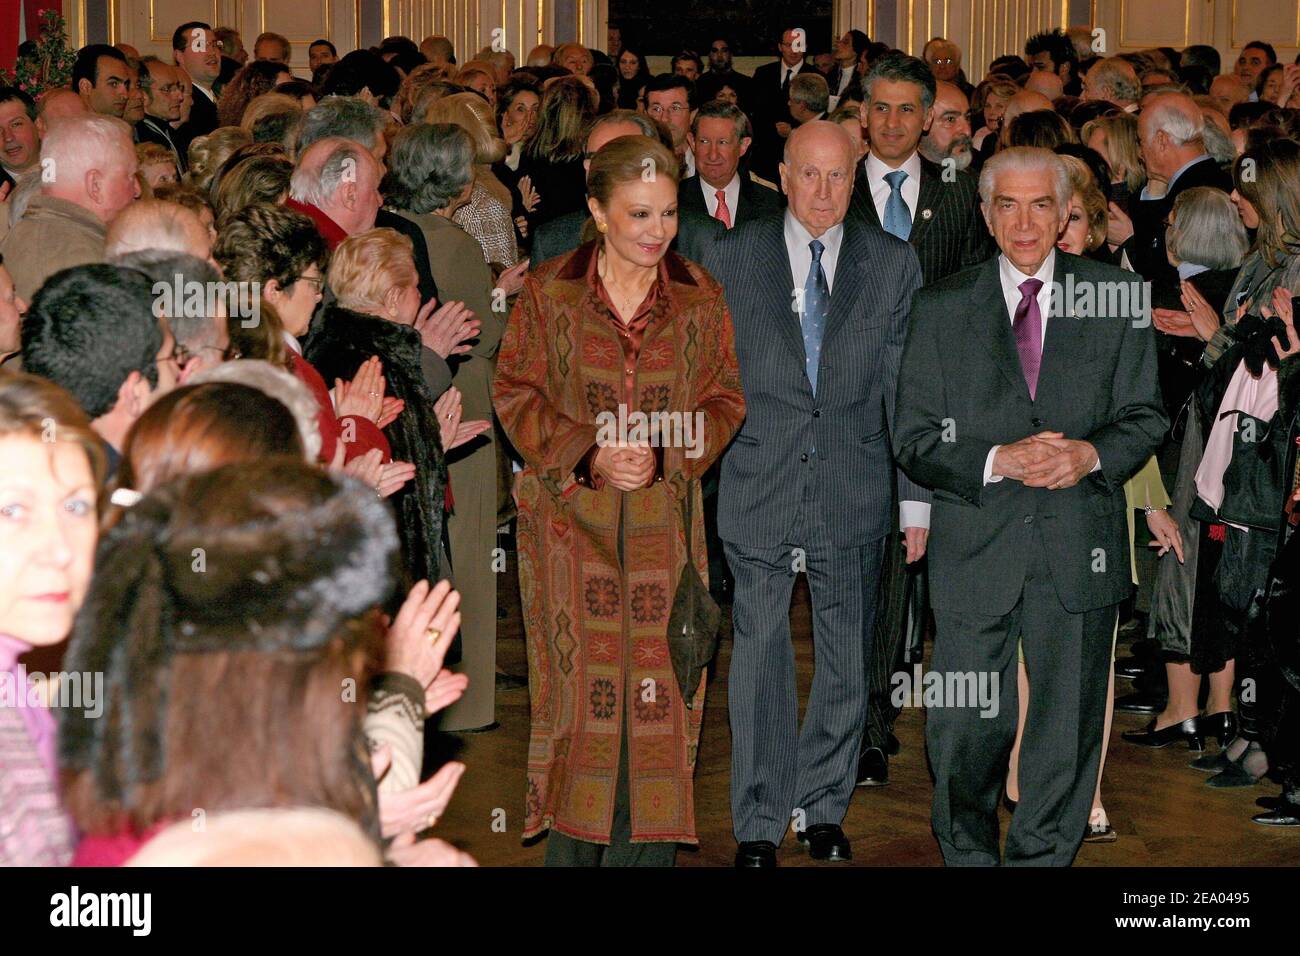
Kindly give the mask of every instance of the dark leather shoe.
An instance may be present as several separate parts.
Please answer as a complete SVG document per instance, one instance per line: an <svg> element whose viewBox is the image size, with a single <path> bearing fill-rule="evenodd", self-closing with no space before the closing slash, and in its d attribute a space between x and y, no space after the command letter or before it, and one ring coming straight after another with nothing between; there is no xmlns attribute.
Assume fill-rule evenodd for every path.
<svg viewBox="0 0 1300 956"><path fill-rule="evenodd" d="M1142 693L1133 693L1116 698L1114 708L1117 712L1148 714L1156 714L1163 710L1165 703L1164 699L1150 694Z"/></svg>
<svg viewBox="0 0 1300 956"><path fill-rule="evenodd" d="M1263 777L1256 777L1243 768L1240 762L1229 762L1228 766L1222 771L1205 781L1206 785L1213 788L1222 789L1247 787L1257 785Z"/></svg>
<svg viewBox="0 0 1300 956"><path fill-rule="evenodd" d="M1223 751L1221 750L1213 754L1204 754L1190 762L1189 766L1193 769L1203 772L1217 774L1227 769L1231 762Z"/></svg>
<svg viewBox="0 0 1300 956"><path fill-rule="evenodd" d="M856 786L877 787L888 785L889 781L888 772L888 760L883 750L874 747L869 749L860 757L856 782Z"/></svg>
<svg viewBox="0 0 1300 956"><path fill-rule="evenodd" d="M1284 797L1280 796L1270 797L1261 797L1256 799L1255 804L1262 809L1267 810L1275 810L1280 808L1284 802Z"/></svg>
<svg viewBox="0 0 1300 956"><path fill-rule="evenodd" d="M1117 659L1114 665L1116 678L1134 679L1142 675L1145 669L1143 662L1133 657L1126 657L1128 658Z"/></svg>
<svg viewBox="0 0 1300 956"><path fill-rule="evenodd" d="M747 841L739 844L735 860L735 868L769 868L777 866L776 853L776 845L768 841Z"/></svg>
<svg viewBox="0 0 1300 956"><path fill-rule="evenodd" d="M833 824L817 824L802 831L801 839L808 845L809 854L812 859L834 862L848 861L852 859L851 846L841 827Z"/></svg>
<svg viewBox="0 0 1300 956"><path fill-rule="evenodd" d="M1215 737L1221 748L1227 745L1237 734L1237 717L1235 713L1228 711L1214 714L1201 716L1198 720L1198 726L1204 738Z"/></svg>
<svg viewBox="0 0 1300 956"><path fill-rule="evenodd" d="M1157 731L1155 719L1141 731L1127 731L1122 733L1122 738L1131 743L1154 748L1162 748L1178 741L1186 742L1189 749L1198 752L1204 750L1204 741L1198 726L1198 719L1193 717Z"/></svg>
<svg viewBox="0 0 1300 956"><path fill-rule="evenodd" d="M1266 826L1291 828L1300 827L1300 805L1287 803L1277 809L1258 814L1252 817L1253 822Z"/></svg>

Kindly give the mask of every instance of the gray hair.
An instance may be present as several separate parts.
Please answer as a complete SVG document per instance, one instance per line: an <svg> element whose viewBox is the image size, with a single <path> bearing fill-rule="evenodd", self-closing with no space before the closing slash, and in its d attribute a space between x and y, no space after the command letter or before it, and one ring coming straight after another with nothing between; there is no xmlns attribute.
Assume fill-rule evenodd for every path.
<svg viewBox="0 0 1300 956"><path fill-rule="evenodd" d="M877 79L883 79L888 81L913 83L920 88L922 108L925 112L931 108L936 96L936 82L933 72L927 63L919 58L900 53L892 53L883 57L874 64L862 81L863 97L865 102L870 102L872 86Z"/></svg>
<svg viewBox="0 0 1300 956"><path fill-rule="evenodd" d="M134 161L135 154L131 127L119 118L96 114L85 114L59 118L51 121L41 143L40 164L42 171L49 170L49 183L81 182L88 171L107 169L109 163L127 164Z"/></svg>
<svg viewBox="0 0 1300 956"><path fill-rule="evenodd" d="M1215 161L1221 165L1232 163L1236 158L1236 150L1230 138L1216 123L1208 121L1203 124L1202 138L1206 151Z"/></svg>
<svg viewBox="0 0 1300 956"><path fill-rule="evenodd" d="M240 384L257 389L286 407L294 419L303 442L306 460L315 462L322 444L317 418L319 407L308 388L292 374L265 361L249 359L241 359L222 363L205 370L191 379L189 384L200 384L208 382L222 382Z"/></svg>
<svg viewBox="0 0 1300 956"><path fill-rule="evenodd" d="M801 104L810 111L816 114L824 113L829 105L829 89L825 78L813 71L806 71L795 75L790 81L789 90L789 99Z"/></svg>
<svg viewBox="0 0 1300 956"><path fill-rule="evenodd" d="M178 281L184 290L191 283L201 283L207 291L222 281L218 270L209 262L190 255L157 249L143 249L123 254L112 260L112 264L135 269L145 274L156 285L161 282L171 289ZM193 314L186 308L176 307L164 316L177 344L191 352L218 345L212 316L205 313ZM175 307L184 303L173 301Z"/></svg>
<svg viewBox="0 0 1300 956"><path fill-rule="evenodd" d="M296 201L321 208L325 208L344 181L354 179L361 164L370 156L357 142L349 140L341 143L331 151L315 175L310 169L300 166L294 170L290 180L290 196Z"/></svg>
<svg viewBox="0 0 1300 956"><path fill-rule="evenodd" d="M1214 270L1236 269L1240 265L1249 248L1249 241L1243 224L1231 198L1221 190L1209 187L1195 187L1181 192L1174 201L1171 212L1173 220L1166 233L1166 246L1170 257L1180 262L1193 263Z"/></svg>
<svg viewBox="0 0 1300 956"><path fill-rule="evenodd" d="M627 109L615 109L596 118L588 128L584 140L589 139L591 135L604 126L616 123L630 123L638 127L642 134L653 139L659 139L659 132L655 122L645 114Z"/></svg>
<svg viewBox="0 0 1300 956"><path fill-rule="evenodd" d="M1106 99L1116 102L1136 102L1142 94L1140 82L1136 78L1132 65L1118 57L1110 57L1100 61L1091 67L1088 73L1093 85L1099 90L1106 90L1109 94Z"/></svg>
<svg viewBox="0 0 1300 956"><path fill-rule="evenodd" d="M200 233L206 246L208 235L196 213L180 204L156 199L144 199L134 203L119 213L110 223L106 232L104 256L111 264L121 264L117 259L128 254L143 250L157 250L174 254L193 254L196 250L193 241Z"/></svg>
<svg viewBox="0 0 1300 956"><path fill-rule="evenodd" d="M1044 148L1036 147L1010 147L997 151L983 166L979 179L979 192L982 203L987 206L992 204L998 173L1005 171L1021 173L1046 170L1052 173L1055 194L1060 210L1069 209L1072 193L1068 169L1056 154Z"/></svg>
<svg viewBox="0 0 1300 956"><path fill-rule="evenodd" d="M457 123L434 123L405 127L395 139L389 161L389 175L385 180L383 192L392 206L418 214L428 213L447 206L461 194L474 177L475 148L471 135Z"/></svg>
<svg viewBox="0 0 1300 956"><path fill-rule="evenodd" d="M692 122L691 130L693 135L698 135L698 125L700 120L704 118L718 118L729 119L735 124L737 139L752 138L752 127L748 115L736 105L720 100L713 100L704 104L698 109Z"/></svg>
<svg viewBox="0 0 1300 956"><path fill-rule="evenodd" d="M1152 135L1161 131L1165 132L1171 141L1177 145L1182 145L1202 139L1205 122L1203 113L1193 102L1189 103L1186 97L1170 93L1155 96L1144 110L1149 120Z"/></svg>
<svg viewBox="0 0 1300 956"><path fill-rule="evenodd" d="M299 155L314 143L326 138L337 137L360 143L368 150L374 149L386 125L385 115L380 109L362 100L351 97L330 96L304 114L298 133L297 150Z"/></svg>

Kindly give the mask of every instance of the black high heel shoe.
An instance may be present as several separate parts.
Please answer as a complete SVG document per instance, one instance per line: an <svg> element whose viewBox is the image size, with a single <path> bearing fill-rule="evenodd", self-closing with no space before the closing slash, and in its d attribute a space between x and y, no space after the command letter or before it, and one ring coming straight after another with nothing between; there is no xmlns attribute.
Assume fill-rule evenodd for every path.
<svg viewBox="0 0 1300 956"><path fill-rule="evenodd" d="M1204 750L1204 740L1198 725L1198 718L1193 717L1157 731L1155 719L1141 731L1128 731L1122 733L1123 739L1131 743L1154 748L1161 748L1180 741L1186 742L1189 750L1199 752Z"/></svg>
<svg viewBox="0 0 1300 956"><path fill-rule="evenodd" d="M1220 748L1225 747L1237 734L1237 719L1236 714L1230 711L1201 716L1198 720L1198 728L1204 738L1216 737Z"/></svg>

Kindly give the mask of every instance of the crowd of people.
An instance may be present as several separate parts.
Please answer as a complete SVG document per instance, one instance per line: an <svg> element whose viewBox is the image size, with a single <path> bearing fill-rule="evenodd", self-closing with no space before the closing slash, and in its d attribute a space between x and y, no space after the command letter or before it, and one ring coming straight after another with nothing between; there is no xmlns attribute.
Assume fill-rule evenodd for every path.
<svg viewBox="0 0 1300 956"><path fill-rule="evenodd" d="M853 29L814 55L797 26L780 33L775 60L745 76L721 34L654 75L634 37L612 26L605 52L568 43L459 58L446 37L396 38L341 56L328 39L309 45L310 80L294 76L290 40L264 32L248 53L237 30L191 21L175 28L170 58L96 43L78 50L70 84L38 93L0 86L0 864L24 865L301 864L475 865L435 830L466 767L427 761L425 734L492 730L497 689L527 685L531 712L523 839L547 833L547 865L672 865L678 845L698 843L693 781L719 604L730 609L731 810L739 867L771 867L790 827L815 860L852 859L842 824L856 786L887 786L900 706L892 678L932 640L931 671L994 681L992 701L926 700L934 832L947 864L1070 865L1081 843L1119 840L1101 799L1113 711L1151 715L1121 746L1187 746L1210 788L1281 784L1253 819L1266 827L1300 828L1300 343L1292 294L1300 288L1300 67L1251 42L1228 73L1211 46L1098 55L1088 28L1043 33L968 76L958 44L935 37L916 58ZM529 662L526 679L497 669L498 573L517 572ZM789 613L798 574L810 589L817 666L801 723ZM1137 603L1138 551L1150 542L1155 567ZM1014 811L1000 850L998 802Z"/></svg>

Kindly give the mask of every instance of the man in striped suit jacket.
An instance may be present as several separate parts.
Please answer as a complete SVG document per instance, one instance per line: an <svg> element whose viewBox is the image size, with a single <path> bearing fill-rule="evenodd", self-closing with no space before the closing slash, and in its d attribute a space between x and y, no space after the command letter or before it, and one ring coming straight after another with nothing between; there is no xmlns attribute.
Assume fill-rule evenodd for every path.
<svg viewBox="0 0 1300 956"><path fill-rule="evenodd" d="M847 218L857 150L842 126L813 120L790 134L780 172L790 205L785 213L738 226L716 241L703 264L723 285L733 320L748 417L723 460L717 525L735 581L734 642L728 691L733 744L731 790L738 866L770 866L791 819L816 859L849 860L852 852L840 826L849 803L866 709L865 675L884 540L896 521L891 512L895 466L889 445L896 377L912 295L921 284L920 268L909 245L856 218ZM793 582L799 570L808 573L818 665L801 729L788 615ZM899 486L906 503L929 500L929 494L900 474ZM911 528L915 546L923 550L925 531Z"/></svg>

